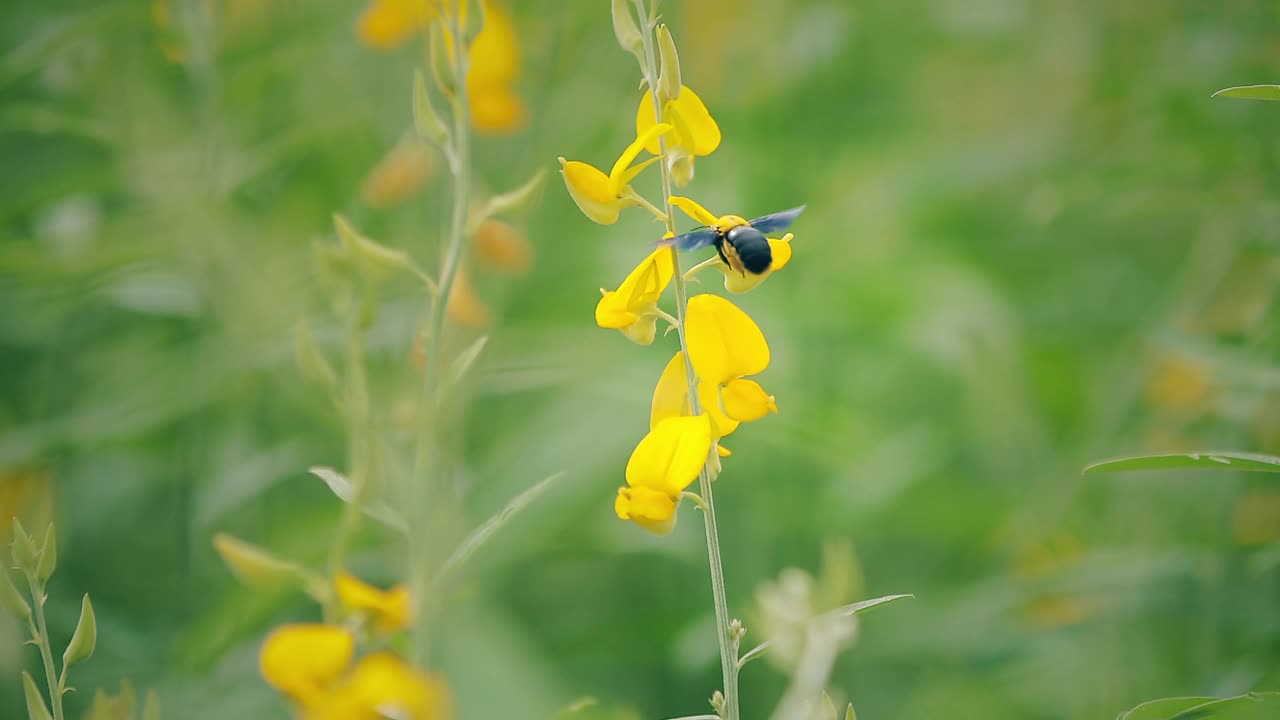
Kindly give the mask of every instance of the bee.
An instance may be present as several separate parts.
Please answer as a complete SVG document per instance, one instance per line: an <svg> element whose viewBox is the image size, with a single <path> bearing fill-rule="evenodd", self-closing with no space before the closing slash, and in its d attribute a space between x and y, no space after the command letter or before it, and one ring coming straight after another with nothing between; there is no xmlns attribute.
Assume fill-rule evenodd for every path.
<svg viewBox="0 0 1280 720"><path fill-rule="evenodd" d="M665 240L662 244L673 245L683 251L690 251L713 245L722 260L732 269L742 275L748 272L757 275L767 272L772 265L773 258L766 234L783 230L790 226L806 206L801 206L748 221L736 215L721 216L716 224L702 228Z"/></svg>

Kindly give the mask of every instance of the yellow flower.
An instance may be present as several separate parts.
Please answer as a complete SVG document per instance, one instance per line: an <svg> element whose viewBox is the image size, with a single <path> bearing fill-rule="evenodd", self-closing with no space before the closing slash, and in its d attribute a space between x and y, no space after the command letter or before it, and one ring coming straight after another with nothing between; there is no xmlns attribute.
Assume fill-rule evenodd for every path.
<svg viewBox="0 0 1280 720"><path fill-rule="evenodd" d="M685 356L683 351L678 351L668 363L656 384L652 400L650 423L651 429L668 418L687 416L691 414L688 391ZM723 438L736 430L741 421L727 415L721 406L718 385L700 380L697 388L700 410L711 419L714 435L718 438Z"/></svg>
<svg viewBox="0 0 1280 720"><path fill-rule="evenodd" d="M382 720L387 717L402 720L446 720L452 717L452 702L448 688L441 679L418 671L390 652L378 652L366 656L360 660L341 683L335 685L325 694L305 706L302 717L306 720Z"/></svg>
<svg viewBox="0 0 1280 720"><path fill-rule="evenodd" d="M668 418L662 421L643 438L632 453L626 468L627 487L620 488L615 501L615 511L620 519L634 521L643 528L656 534L667 534L674 528L675 511L683 491L692 484L707 461L712 441L711 421L707 415Z"/></svg>
<svg viewBox="0 0 1280 720"><path fill-rule="evenodd" d="M343 674L353 658L356 640L349 630L338 626L319 624L294 624L280 627L271 632L264 642L259 659L261 674L268 683L297 702L305 704L312 701Z"/></svg>
<svg viewBox="0 0 1280 720"><path fill-rule="evenodd" d="M616 222L622 208L640 204L639 198L630 187L630 182L644 169L659 158L653 157L632 167L631 165L647 142L672 129L668 124L657 124L649 128L623 151L608 175L591 165L578 161L566 161L563 157L559 158L566 186L574 201L588 218L600 224L612 224Z"/></svg>
<svg viewBox="0 0 1280 720"><path fill-rule="evenodd" d="M448 304L446 308L447 316L455 325L472 328L485 328L493 322L493 314L487 303L480 297L473 284L466 266L462 265L457 270L449 295Z"/></svg>
<svg viewBox="0 0 1280 720"><path fill-rule="evenodd" d="M724 285L727 291L737 294L744 293L756 287L774 272L788 264L792 256L791 240L795 237L791 232L779 239L768 238L772 259L770 267L764 272L759 274L740 272L731 267L718 255L714 267L725 275ZM740 216L732 215L716 216L691 198L680 196L670 196L670 202L700 224L723 231L750 222Z"/></svg>
<svg viewBox="0 0 1280 720"><path fill-rule="evenodd" d="M507 223L492 219L486 219L478 225L471 237L472 246L478 261L507 275L518 276L528 272L533 260L533 252L526 235L523 231Z"/></svg>
<svg viewBox="0 0 1280 720"><path fill-rule="evenodd" d="M718 396L711 407L718 407L728 419L745 422L758 420L770 412L777 412L774 397L766 393L760 385L746 376L755 375L767 368L770 358L768 345L760 329L748 315L724 298L709 294L701 294L689 299L685 322L689 356L699 381L699 397L704 397L704 384L715 388ZM721 436L728 433L717 427Z"/></svg>
<svg viewBox="0 0 1280 720"><path fill-rule="evenodd" d="M520 73L518 36L512 16L503 4L492 0L485 0L482 4L484 20L480 31L471 43L468 56L469 66L466 82L472 126L480 133L499 134L514 131L523 126L527 117L527 109L524 102L513 89ZM357 33L364 45L377 50L394 50L440 17L444 4L443 0L373 0L358 20ZM465 24L468 1L459 4L460 22ZM452 54L451 39L446 32L447 47Z"/></svg>
<svg viewBox="0 0 1280 720"><path fill-rule="evenodd" d="M410 593L407 587L401 584L384 591L364 582L344 571L337 573L334 579L335 592L342 605L351 611L367 615L380 632L393 632L406 628L412 624L412 613Z"/></svg>
<svg viewBox="0 0 1280 720"><path fill-rule="evenodd" d="M688 86L682 86L678 97L668 101L662 110L661 121L673 127L668 144L668 161L677 185L685 186L693 177L693 157L709 155L717 149L721 140L721 131L701 99ZM654 111L652 90L648 90L642 98L637 111L636 122L637 135L641 136L657 122ZM646 144L650 154L659 154L660 146L656 136Z"/></svg>
<svg viewBox="0 0 1280 720"><path fill-rule="evenodd" d="M393 206L407 199L424 186L435 170L433 152L428 145L416 139L405 139L389 151L367 175L361 186L361 196L365 203L373 208L385 208Z"/></svg>
<svg viewBox="0 0 1280 720"><path fill-rule="evenodd" d="M656 334L657 302L672 278L674 271L670 248L659 248L653 252L633 270L615 291L601 290L603 296L597 304L595 316L598 327L609 329L617 329L637 344L646 345L651 344Z"/></svg>

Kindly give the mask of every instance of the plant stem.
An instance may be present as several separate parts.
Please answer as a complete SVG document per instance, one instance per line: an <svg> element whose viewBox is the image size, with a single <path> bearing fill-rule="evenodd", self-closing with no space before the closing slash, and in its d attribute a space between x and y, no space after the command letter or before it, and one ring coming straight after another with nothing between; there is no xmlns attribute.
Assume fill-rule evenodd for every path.
<svg viewBox="0 0 1280 720"><path fill-rule="evenodd" d="M344 407L347 422L349 475L352 488L351 498L345 504L333 542L328 563L328 573L331 578L342 570L347 548L359 525L361 508L367 499L372 472L370 465L372 449L370 439L370 411L367 372L364 358L363 335L359 325L361 310L355 309L348 321L346 349L347 388ZM326 614L333 620L334 608L326 608Z"/></svg>
<svg viewBox="0 0 1280 720"><path fill-rule="evenodd" d="M59 684L55 674L55 667L47 627L44 610L45 599L44 590L32 574L27 574L28 585L31 593L36 621L36 629L38 633L37 644L40 650L50 694L51 708L55 720L64 720L64 715Z"/></svg>
<svg viewBox="0 0 1280 720"><path fill-rule="evenodd" d="M415 608L413 658L420 663L425 661L428 647L426 623L429 606L429 577L433 553L439 551L431 537L439 514L432 511L441 497L447 465L440 461L440 395L445 365L442 359L444 326L450 296L462 258L471 181L468 100L466 85L468 50L457 11L448 16L449 30L454 40L452 109L454 128L451 139L454 177L454 193L449 232L429 323L426 344L426 360L419 410L419 430L412 473L408 480L412 489L413 512L418 513L418 521L413 524L414 536L410 538L410 569L411 591Z"/></svg>
<svg viewBox="0 0 1280 720"><path fill-rule="evenodd" d="M729 617L711 479L705 463L699 474L699 485L703 506L709 564L725 699L725 720L739 720L737 659L733 641L729 633ZM684 358L691 413L696 416L701 413L697 391L698 381L691 363L685 331L685 321L687 306L687 292L677 248L672 245L673 278L677 307L677 331ZM645 77L652 96L656 122L663 121L656 83L657 71L653 37L655 29L646 12L643 0L634 0L641 23L647 28L644 34ZM674 235L675 228L673 208L670 201L672 182L667 160L666 138L659 135L660 157L658 163L661 173L666 230ZM716 453L714 443L710 453Z"/></svg>

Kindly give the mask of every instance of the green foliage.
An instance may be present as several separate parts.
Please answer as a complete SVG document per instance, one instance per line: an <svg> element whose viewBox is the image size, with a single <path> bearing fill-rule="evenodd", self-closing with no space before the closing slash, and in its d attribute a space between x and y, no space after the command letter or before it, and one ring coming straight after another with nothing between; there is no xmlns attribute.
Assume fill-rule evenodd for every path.
<svg viewBox="0 0 1280 720"><path fill-rule="evenodd" d="M1213 97L1250 99L1280 101L1280 85L1251 85L1249 86L1239 86L1222 89L1214 93Z"/></svg>
<svg viewBox="0 0 1280 720"><path fill-rule="evenodd" d="M1085 468L1085 473L1117 472L1145 470L1172 469L1203 469L1230 470L1254 472L1280 472L1280 457L1252 453L1222 452L1211 451L1184 454L1140 456L1107 460L1092 464Z"/></svg>
<svg viewBox="0 0 1280 720"><path fill-rule="evenodd" d="M1274 716L1280 706L1280 693L1265 693L1254 693L1228 698L1199 697L1171 698L1147 702L1119 715L1117 720L1201 720L1207 718L1231 718L1241 720L1263 720Z"/></svg>

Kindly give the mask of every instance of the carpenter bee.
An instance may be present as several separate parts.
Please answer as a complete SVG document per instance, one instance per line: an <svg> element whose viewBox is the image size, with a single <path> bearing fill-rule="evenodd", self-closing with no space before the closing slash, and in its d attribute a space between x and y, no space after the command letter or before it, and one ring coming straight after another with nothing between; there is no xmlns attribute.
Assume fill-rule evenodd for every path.
<svg viewBox="0 0 1280 720"><path fill-rule="evenodd" d="M713 244L721 259L731 268L740 274L748 272L758 275L768 271L773 261L771 249L765 234L787 229L806 207L802 206L757 218L749 221L734 215L721 216L716 224L668 239L663 244L673 245L683 251L696 250Z"/></svg>

